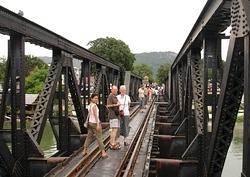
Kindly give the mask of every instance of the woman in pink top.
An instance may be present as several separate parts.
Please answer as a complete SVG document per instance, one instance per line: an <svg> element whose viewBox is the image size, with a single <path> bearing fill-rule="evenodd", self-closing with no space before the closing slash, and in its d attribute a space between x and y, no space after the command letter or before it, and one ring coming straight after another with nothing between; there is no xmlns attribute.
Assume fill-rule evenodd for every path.
<svg viewBox="0 0 250 177"><path fill-rule="evenodd" d="M97 106L98 99L98 95L96 94L92 94L91 97L91 102L89 106L88 114L89 118L88 127L88 132L84 145L83 155L86 155L87 153L87 148L88 148L90 143L94 136L95 136L99 145L99 148L102 154L102 157L107 157L107 152L106 154L105 150L102 137L102 129L101 124L99 118L99 110Z"/></svg>

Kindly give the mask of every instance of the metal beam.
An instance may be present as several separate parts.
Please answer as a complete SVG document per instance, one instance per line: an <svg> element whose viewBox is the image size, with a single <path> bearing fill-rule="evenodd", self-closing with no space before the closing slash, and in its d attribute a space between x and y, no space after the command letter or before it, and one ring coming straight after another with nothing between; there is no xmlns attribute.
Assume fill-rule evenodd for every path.
<svg viewBox="0 0 250 177"><path fill-rule="evenodd" d="M127 93L125 94L129 95L130 91L130 89L133 89L131 88L130 87L130 82L132 81L131 78L131 71L126 71L125 74L124 85L126 86L127 92L126 90Z"/></svg>
<svg viewBox="0 0 250 177"><path fill-rule="evenodd" d="M245 47L244 54L244 120L243 139L243 154L242 173L242 177L250 177L250 166L249 168L250 160L250 39L249 35L245 37L244 46Z"/></svg>
<svg viewBox="0 0 250 177"><path fill-rule="evenodd" d="M227 18L228 22L229 23L225 25L228 26L230 25L230 7L229 5L229 9L227 4L229 4L230 5L231 1L223 0L208 0L206 4L197 20L187 38L184 43L175 60L171 68L175 68L178 63L188 51L190 48L198 38L198 37L201 33L201 32L207 28L209 23L214 20L212 17L223 8L224 5L225 9L223 12L227 10L228 10L229 16L224 16L224 18Z"/></svg>
<svg viewBox="0 0 250 177"><path fill-rule="evenodd" d="M244 64L243 47L243 38L235 38L235 36L231 36L228 53L226 66L225 67L225 71L223 75L223 79L222 83L221 92L218 102L217 110L213 127L209 150L208 159L208 167L209 177L220 177L221 175L224 164L226 157L226 155L233 137L233 131L238 111L243 93L243 79L244 75L243 68Z"/></svg>
<svg viewBox="0 0 250 177"><path fill-rule="evenodd" d="M190 50L189 55L191 63L191 73L193 92L194 105L195 109L195 114L196 126L197 134L202 134L203 132L203 123L204 117L203 106L204 108L203 101L203 84L200 65L201 58L200 49L196 49L198 48L194 49L191 49L191 52Z"/></svg>
<svg viewBox="0 0 250 177"><path fill-rule="evenodd" d="M55 94L56 89L59 78L61 76L62 64L61 56L63 52L59 51L55 50L57 51L53 51L53 60L48 73L43 90L39 96L38 101L38 103L35 110L35 113L32 119L31 128L31 133L35 140L39 143L40 143L43 133L44 127L52 106L53 97Z"/></svg>
<svg viewBox="0 0 250 177"><path fill-rule="evenodd" d="M9 174L12 174L12 170L14 166L14 157L13 159L12 155L4 141L3 136L2 138L2 134L0 134L0 149L1 149L0 153L0 157L1 163L2 163L4 164L1 164L5 166L5 168Z"/></svg>
<svg viewBox="0 0 250 177"><path fill-rule="evenodd" d="M19 33L26 37L26 41L50 49L57 48L68 52L69 53L73 54L75 58L77 58L83 61L85 57L92 61L115 69L120 71L120 67L101 57L91 52L77 44L74 43L65 38L29 20L1 6L0 7L0 33L6 34L5 33L9 34L12 30Z"/></svg>

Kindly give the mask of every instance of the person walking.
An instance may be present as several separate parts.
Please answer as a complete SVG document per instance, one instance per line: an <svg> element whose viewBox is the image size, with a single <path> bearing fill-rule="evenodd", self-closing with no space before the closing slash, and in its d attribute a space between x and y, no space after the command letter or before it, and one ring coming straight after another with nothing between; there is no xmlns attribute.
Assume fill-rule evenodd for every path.
<svg viewBox="0 0 250 177"><path fill-rule="evenodd" d="M111 92L109 96L108 95L107 103L107 107L109 110L108 117L110 121L110 127L111 131L110 136L110 149L115 150L116 150L120 149L120 145L121 144L117 143L117 136L118 128L120 127L119 120L119 103L117 97L116 97L118 89L117 90L117 86L113 85L111 88Z"/></svg>
<svg viewBox="0 0 250 177"><path fill-rule="evenodd" d="M153 91L150 86L148 89L148 99L150 103L152 100L152 95Z"/></svg>
<svg viewBox="0 0 250 177"><path fill-rule="evenodd" d="M101 152L101 155L103 158L108 157L108 156L105 150L102 137L102 129L99 117L99 110L97 105L98 101L98 94L95 94L95 93L91 95L91 102L89 106L88 113L88 133L84 144L83 155L86 155L88 152L88 150L87 150L94 136L96 138L99 145L99 148Z"/></svg>
<svg viewBox="0 0 250 177"><path fill-rule="evenodd" d="M131 101L131 100L129 96L130 95L126 95L126 87L125 85L121 85L119 91L120 89L120 93L117 97L118 101L120 105L119 107L120 115L120 135L124 137L124 145L127 146L129 145L128 142L127 138L129 134L129 119L130 117L129 108Z"/></svg>
<svg viewBox="0 0 250 177"><path fill-rule="evenodd" d="M148 86L145 86L144 89L144 107L145 109L148 102Z"/></svg>
<svg viewBox="0 0 250 177"><path fill-rule="evenodd" d="M144 97L145 99L144 93L144 89L142 84L138 91L139 95L139 105L141 109L141 112L143 112L144 104Z"/></svg>

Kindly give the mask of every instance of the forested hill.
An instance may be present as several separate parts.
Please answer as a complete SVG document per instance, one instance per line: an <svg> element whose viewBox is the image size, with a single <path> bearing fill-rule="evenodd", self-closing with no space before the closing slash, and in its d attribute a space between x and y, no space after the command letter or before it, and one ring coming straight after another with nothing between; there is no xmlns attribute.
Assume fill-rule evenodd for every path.
<svg viewBox="0 0 250 177"><path fill-rule="evenodd" d="M161 64L163 64L167 63L172 64L172 63L177 55L176 53L168 51L169 52L157 52L143 53L135 54L136 61L135 61L134 65L137 64L146 64L152 67L154 75L156 75L158 69Z"/></svg>
<svg viewBox="0 0 250 177"><path fill-rule="evenodd" d="M137 64L146 64L152 67L154 76L155 76L160 65L163 64L167 63L172 64L177 54L173 52L151 52L149 53L143 53L135 54L136 61L135 61L134 65ZM38 57L40 58L46 63L51 63L51 57L42 56ZM73 65L79 68L80 68L80 61L75 61Z"/></svg>

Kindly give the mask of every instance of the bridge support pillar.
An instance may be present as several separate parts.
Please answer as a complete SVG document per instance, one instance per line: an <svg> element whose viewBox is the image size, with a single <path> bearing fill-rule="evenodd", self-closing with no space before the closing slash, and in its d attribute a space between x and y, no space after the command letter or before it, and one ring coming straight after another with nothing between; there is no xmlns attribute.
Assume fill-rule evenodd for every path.
<svg viewBox="0 0 250 177"><path fill-rule="evenodd" d="M91 68L91 64L89 60L87 59L85 59L81 64L81 70L80 83L80 87L81 95L82 99L81 100L83 104L85 116L87 114L86 109L87 109L86 105L89 104L90 94L90 78L91 74L90 70Z"/></svg>
<svg viewBox="0 0 250 177"><path fill-rule="evenodd" d="M24 53L24 49L25 45L23 36L16 34L11 34L10 36L8 54L8 58L10 66L9 71L9 78L7 78L5 85L9 85L10 86L10 93L11 119L11 139L12 155L14 159L16 164L20 164L14 170L13 176L17 176L21 174L15 174L19 170L24 169L27 164L26 157L27 157L27 153L25 145L24 134L26 130L25 109L25 82ZM24 177L27 172L26 170L21 170ZM18 123L18 118L20 121L20 126ZM10 80L10 85L9 82Z"/></svg>
<svg viewBox="0 0 250 177"><path fill-rule="evenodd" d="M249 167L250 161L250 36L248 35L247 35L244 40L244 65L244 124L243 147L243 156L242 177L250 177L250 165Z"/></svg>
<svg viewBox="0 0 250 177"><path fill-rule="evenodd" d="M124 85L126 86L127 92L126 94L129 95L130 91L130 87L131 77L131 71L126 71L125 74Z"/></svg>

